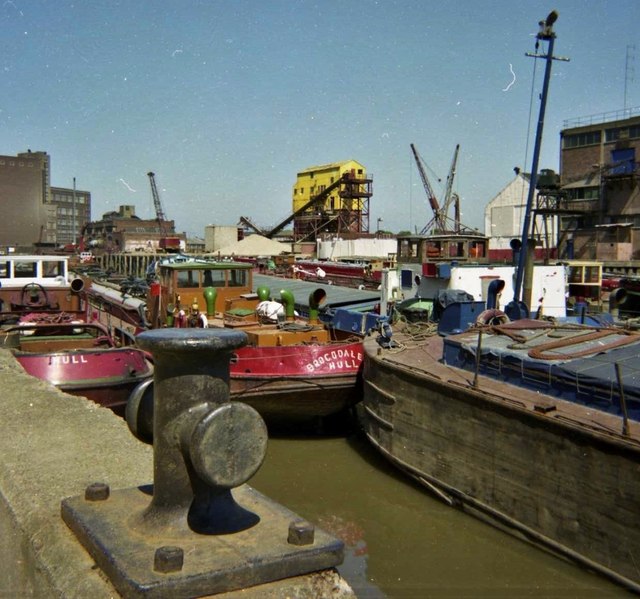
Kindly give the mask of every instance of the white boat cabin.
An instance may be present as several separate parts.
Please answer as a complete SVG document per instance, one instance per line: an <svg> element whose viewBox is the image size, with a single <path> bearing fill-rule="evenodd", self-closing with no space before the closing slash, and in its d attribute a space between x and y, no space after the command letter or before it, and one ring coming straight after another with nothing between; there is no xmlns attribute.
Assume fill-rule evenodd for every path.
<svg viewBox="0 0 640 599"><path fill-rule="evenodd" d="M1 311L66 310L80 310L80 304L79 294L83 286L81 279L71 279L69 269L68 258L64 256L50 255L2 255L0 259L0 301L2 305Z"/></svg>

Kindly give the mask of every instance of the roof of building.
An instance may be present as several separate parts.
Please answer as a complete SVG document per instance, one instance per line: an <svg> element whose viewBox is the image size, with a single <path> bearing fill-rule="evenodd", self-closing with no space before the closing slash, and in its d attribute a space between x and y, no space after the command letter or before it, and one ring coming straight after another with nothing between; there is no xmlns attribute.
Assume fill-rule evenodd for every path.
<svg viewBox="0 0 640 599"><path fill-rule="evenodd" d="M349 163L355 163L364 166L356 160L351 159L347 160L320 165L312 166L304 169L298 172L299 175L314 172L334 169L338 169L343 166Z"/></svg>

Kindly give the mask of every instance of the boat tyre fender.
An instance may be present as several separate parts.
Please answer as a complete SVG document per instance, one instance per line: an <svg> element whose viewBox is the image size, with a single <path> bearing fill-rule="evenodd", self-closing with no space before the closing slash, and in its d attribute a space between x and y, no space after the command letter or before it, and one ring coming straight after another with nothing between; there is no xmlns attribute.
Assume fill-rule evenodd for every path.
<svg viewBox="0 0 640 599"><path fill-rule="evenodd" d="M505 324L511 321L510 320L509 317L502 311L498 309L489 309L485 310L479 314L476 320L476 324L481 326L486 325L493 326Z"/></svg>

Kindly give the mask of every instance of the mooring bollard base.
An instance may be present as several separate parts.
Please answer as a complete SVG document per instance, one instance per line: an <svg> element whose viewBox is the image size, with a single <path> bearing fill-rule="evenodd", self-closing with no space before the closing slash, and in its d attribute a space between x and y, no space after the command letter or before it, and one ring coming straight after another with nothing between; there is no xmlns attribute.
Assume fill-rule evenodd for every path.
<svg viewBox="0 0 640 599"><path fill-rule="evenodd" d="M114 490L104 501L87 501L84 495L62 500L62 517L118 591L127 597L193 597L231 591L334 567L342 563L344 544L320 529L315 529L312 544L291 544L288 539L292 522L300 522L300 516L269 499L247 485L233 489L233 496L241 505L258 516L260 520L255 526L234 534L211 535L195 533L189 529L185 519L178 525L161 527L152 535L137 529L141 516L149 506L151 498L148 487Z"/></svg>

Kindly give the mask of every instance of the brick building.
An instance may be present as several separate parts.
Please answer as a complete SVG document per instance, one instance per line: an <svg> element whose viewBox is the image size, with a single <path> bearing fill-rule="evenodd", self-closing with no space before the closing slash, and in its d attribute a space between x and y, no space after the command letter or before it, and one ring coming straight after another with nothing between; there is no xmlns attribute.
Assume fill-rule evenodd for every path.
<svg viewBox="0 0 640 599"><path fill-rule="evenodd" d="M561 186L564 196L561 203L560 232L558 245L561 257L581 259L596 259L607 262L640 260L640 170L638 161L640 157L640 109L630 109L623 111L615 112L579 119L567 124L561 132L560 165Z"/></svg>
<svg viewBox="0 0 640 599"><path fill-rule="evenodd" d="M162 231L157 219L141 219L135 215L135 207L130 205L122 205L117 212L105 213L101 220L87 223L84 228L82 234L85 247L94 250L98 253L130 252L143 251L156 253L160 248L160 240L167 234L180 239L182 249L185 250L186 234L174 234L175 226L174 221L170 220L164 221L164 231Z"/></svg>

